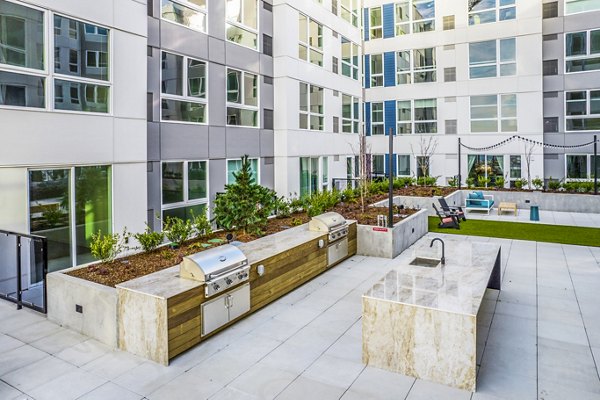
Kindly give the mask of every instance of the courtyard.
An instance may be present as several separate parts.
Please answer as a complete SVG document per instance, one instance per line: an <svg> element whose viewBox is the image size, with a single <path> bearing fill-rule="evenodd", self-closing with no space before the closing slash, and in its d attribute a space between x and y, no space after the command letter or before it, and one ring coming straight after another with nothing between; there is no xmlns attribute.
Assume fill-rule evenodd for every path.
<svg viewBox="0 0 600 400"><path fill-rule="evenodd" d="M8 400L19 399L161 399L188 398L205 399L435 399L600 399L600 380L596 361L600 355L600 311L597 306L597 288L600 284L600 248L468 236L469 241L498 243L502 248L502 292L488 290L478 316L477 392L472 393L366 366L361 361L361 296L389 270L413 256L411 247L394 260L355 256L175 359L168 368L108 347L50 322L43 315L27 310L18 311L9 302L0 302L0 398ZM420 240L446 236L430 233Z"/></svg>

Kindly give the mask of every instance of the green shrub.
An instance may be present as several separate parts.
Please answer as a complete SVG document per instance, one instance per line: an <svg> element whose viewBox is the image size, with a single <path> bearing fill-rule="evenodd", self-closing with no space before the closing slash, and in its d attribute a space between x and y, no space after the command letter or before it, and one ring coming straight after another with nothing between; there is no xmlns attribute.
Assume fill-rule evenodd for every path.
<svg viewBox="0 0 600 400"><path fill-rule="evenodd" d="M458 179L457 177L453 177L448 180L448 185L451 187L457 187L458 185Z"/></svg>
<svg viewBox="0 0 600 400"><path fill-rule="evenodd" d="M267 223L267 219L276 210L276 193L272 190L257 184L252 177L251 165L246 154L242 159L242 165L240 170L234 174L236 181L232 184L225 185L225 192L215 199L214 216L214 220L220 226L228 230L236 229L241 229L246 233L260 234L263 228Z"/></svg>
<svg viewBox="0 0 600 400"><path fill-rule="evenodd" d="M543 183L544 183L542 179L538 177L532 179L532 184L536 190L541 190L543 187Z"/></svg>
<svg viewBox="0 0 600 400"><path fill-rule="evenodd" d="M314 193L312 195L305 198L304 207L306 211L308 216L311 217L321 214L330 210L338 204L340 200L340 195L338 191L323 191Z"/></svg>
<svg viewBox="0 0 600 400"><path fill-rule="evenodd" d="M367 192L371 195L381 194L386 193L389 191L389 181L386 179L379 181L373 181L368 184L367 188Z"/></svg>
<svg viewBox="0 0 600 400"><path fill-rule="evenodd" d="M96 259L106 263L112 262L119 254L127 249L126 243L130 236L125 227L122 234L115 233L113 234L103 234L100 229L96 234L92 233L91 238L90 249L92 256Z"/></svg>
<svg viewBox="0 0 600 400"><path fill-rule="evenodd" d="M297 198L299 197L295 197L291 199L289 203L290 209L290 213L293 214L300 212L303 208L304 202L303 204L303 199Z"/></svg>
<svg viewBox="0 0 600 400"><path fill-rule="evenodd" d="M500 177L496 177L496 178L494 183L495 187L500 188L504 188L505 182L505 181L504 177Z"/></svg>
<svg viewBox="0 0 600 400"><path fill-rule="evenodd" d="M415 185L416 181L417 180L413 177L399 177L394 180L394 188L397 189Z"/></svg>
<svg viewBox="0 0 600 400"><path fill-rule="evenodd" d="M354 189L350 187L348 187L340 193L340 200L345 202L352 203L356 202L360 194L358 190L359 189Z"/></svg>
<svg viewBox="0 0 600 400"><path fill-rule="evenodd" d="M197 216L194 215L192 210L192 218L191 222L197 236L206 236L212 234L212 227L210 222L206 215L206 211Z"/></svg>
<svg viewBox="0 0 600 400"><path fill-rule="evenodd" d="M477 177L477 181L478 187L487 187L487 186L490 182L490 178L487 178L483 175L481 175Z"/></svg>
<svg viewBox="0 0 600 400"><path fill-rule="evenodd" d="M561 184L560 180L554 180L551 175L548 182L548 189L553 190L555 191L560 189L561 185Z"/></svg>
<svg viewBox="0 0 600 400"><path fill-rule="evenodd" d="M177 217L169 217L168 215L165 219L163 227L163 231L166 238L170 241L172 245L176 247L180 247L185 241L191 238L194 232L194 226L190 220L183 220Z"/></svg>
<svg viewBox="0 0 600 400"><path fill-rule="evenodd" d="M161 232L153 232L147 224L144 233L137 233L133 236L140 244L142 248L145 252L149 252L155 250L159 246L160 246L164 238L164 234Z"/></svg>
<svg viewBox="0 0 600 400"><path fill-rule="evenodd" d="M466 179L467 187L469 188L473 188L474 184L474 180L475 181L473 177L470 177Z"/></svg>
<svg viewBox="0 0 600 400"><path fill-rule="evenodd" d="M527 185L527 180L524 178L522 178L515 181L515 187L520 190L524 188L523 187Z"/></svg>

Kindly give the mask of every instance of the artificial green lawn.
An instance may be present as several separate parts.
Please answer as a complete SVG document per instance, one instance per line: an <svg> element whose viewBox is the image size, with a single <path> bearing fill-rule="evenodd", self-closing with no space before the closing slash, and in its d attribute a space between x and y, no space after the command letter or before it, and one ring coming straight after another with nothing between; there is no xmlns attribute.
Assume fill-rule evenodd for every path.
<svg viewBox="0 0 600 400"><path fill-rule="evenodd" d="M460 223L460 229L446 228L438 228L439 217L429 217L429 231L434 232L450 234L491 237L555 243L600 247L600 228L578 227L529 223L508 222L479 220L469 219Z"/></svg>

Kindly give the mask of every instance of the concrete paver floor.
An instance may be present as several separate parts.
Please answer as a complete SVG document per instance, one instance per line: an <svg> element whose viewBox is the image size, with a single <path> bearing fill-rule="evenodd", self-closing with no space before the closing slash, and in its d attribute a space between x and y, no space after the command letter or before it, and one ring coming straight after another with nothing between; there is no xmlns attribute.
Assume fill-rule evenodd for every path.
<svg viewBox="0 0 600 400"><path fill-rule="evenodd" d="M600 360L600 309L597 305L600 282L600 248L483 238L465 238L474 241L488 241L501 244L503 253L503 291L487 291L480 317L478 392L471 393L365 366L361 361L361 295L399 261L413 256L411 248L394 260L355 256L237 324L177 358L168 368L107 347L93 340L48 322L43 315L27 310L17 311L12 303L0 302L0 399L61 399L205 399L466 399L600 399L600 382L597 364Z"/></svg>

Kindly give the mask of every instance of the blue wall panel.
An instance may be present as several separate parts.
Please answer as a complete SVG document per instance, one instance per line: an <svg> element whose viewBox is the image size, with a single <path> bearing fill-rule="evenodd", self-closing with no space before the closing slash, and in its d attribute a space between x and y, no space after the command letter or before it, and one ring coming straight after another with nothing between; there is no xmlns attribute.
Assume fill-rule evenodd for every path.
<svg viewBox="0 0 600 400"><path fill-rule="evenodd" d="M384 101L384 117L385 135L389 135L390 128L392 130L392 134L396 136L396 101L394 100Z"/></svg>
<svg viewBox="0 0 600 400"><path fill-rule="evenodd" d="M364 15L363 22L363 28L364 40L367 41L369 40L369 9L367 8L366 7L363 11L363 17Z"/></svg>
<svg viewBox="0 0 600 400"><path fill-rule="evenodd" d="M364 115L365 125L366 133L365 131L366 136L371 136L371 103L366 101L365 106L365 111Z"/></svg>
<svg viewBox="0 0 600 400"><path fill-rule="evenodd" d="M370 77L371 79L370 72L370 55L365 55L364 58L364 70L365 80L364 84L365 88L370 88Z"/></svg>
<svg viewBox="0 0 600 400"><path fill-rule="evenodd" d="M395 52L384 52L384 86L386 87L395 86L396 81L395 76L396 71L395 62Z"/></svg>
<svg viewBox="0 0 600 400"><path fill-rule="evenodd" d="M383 38L390 38L394 37L394 3L388 4L383 4Z"/></svg>

